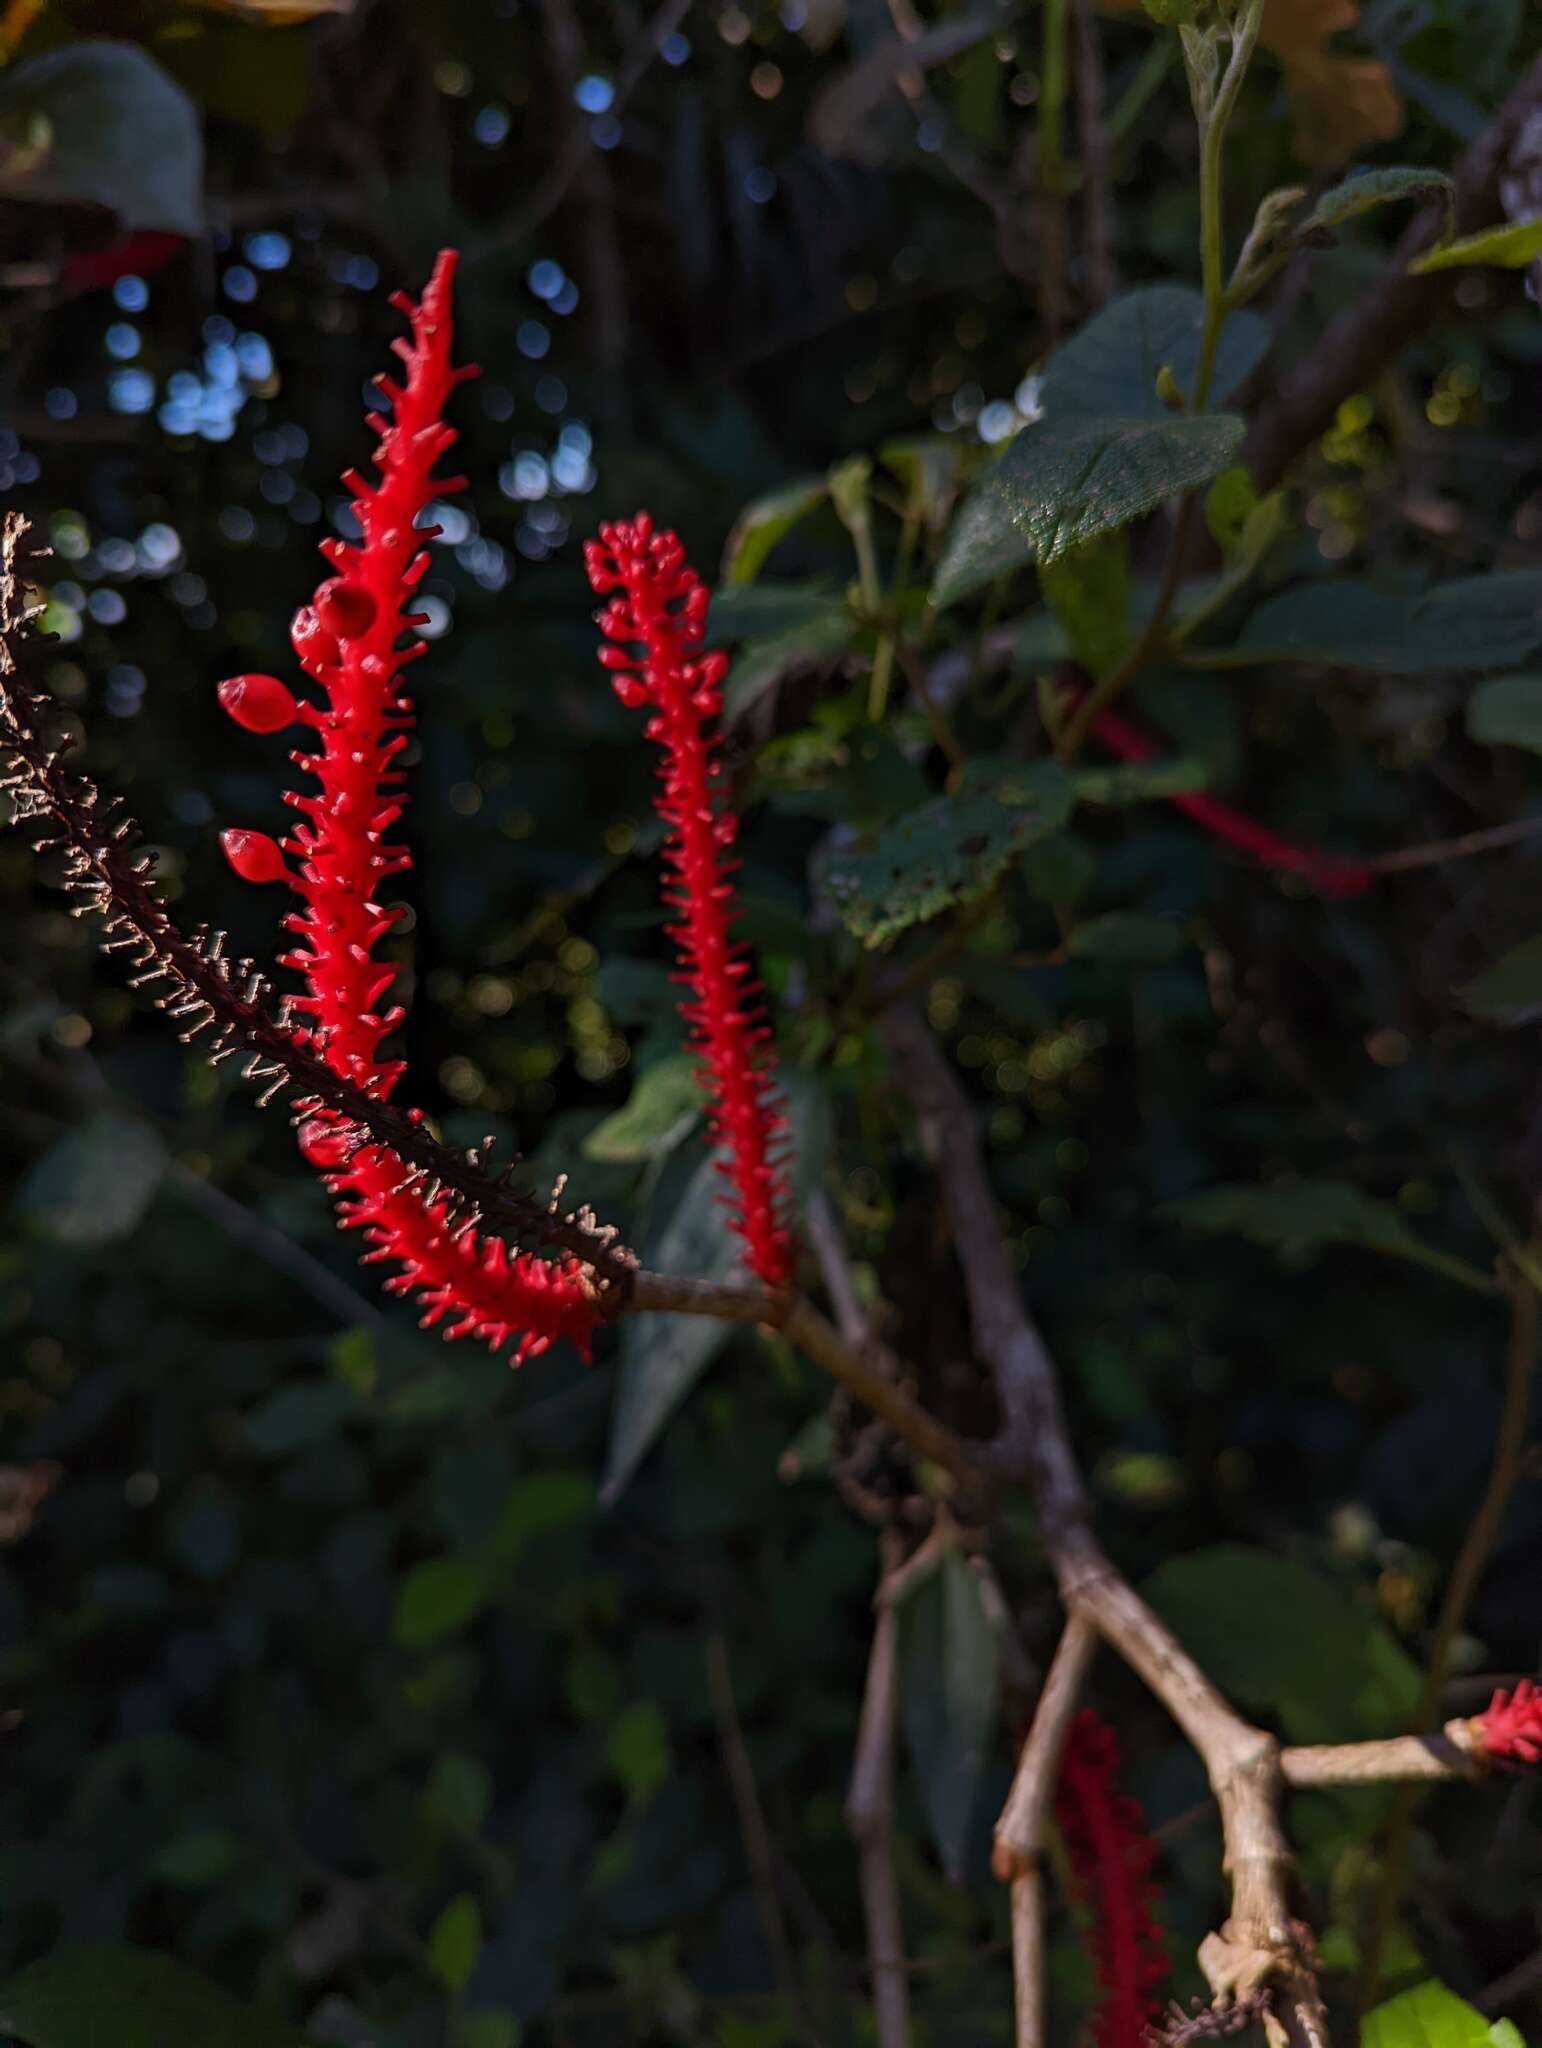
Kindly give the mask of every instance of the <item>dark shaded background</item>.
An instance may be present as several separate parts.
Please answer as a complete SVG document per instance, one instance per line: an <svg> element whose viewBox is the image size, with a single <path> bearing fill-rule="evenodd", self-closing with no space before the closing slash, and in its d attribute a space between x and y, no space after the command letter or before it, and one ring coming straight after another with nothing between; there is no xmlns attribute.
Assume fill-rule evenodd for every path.
<svg viewBox="0 0 1542 2048"><path fill-rule="evenodd" d="M613 1508L598 1510L615 1340L589 1369L557 1353L525 1369L432 1346L358 1274L288 1143L125 992L14 835L1 841L0 1156L13 1195L0 1226L0 1391L12 1496L0 1581L7 1815L0 1851L3 1968L70 1938L160 1945L333 2042L551 2048L629 2041L751 2047L867 2039L854 1863L841 1815L868 1633L875 1539L817 1472L825 1391L785 1345L740 1335ZM661 60L637 64L647 12L634 4L379 4L288 26L146 2L8 11L19 61L85 32L138 39L193 97L206 142L208 229L107 282L119 225L105 209L0 202L0 485L52 538L50 687L87 725L89 772L132 793L178 908L271 951L275 907L223 870L218 826L278 827L282 744L235 733L213 700L224 675L286 665L285 620L308 590L397 320L384 303L448 241L466 251L456 323L485 374L454 402L471 489L449 515L428 583L436 644L420 667L410 927L414 1093L463 1139L494 1129L647 1241L695 1166L694 1140L651 1175L582 1155L583 1140L675 1033L647 836L650 762L595 668L578 540L644 501L711 565L746 498L901 431L979 439L1044 348L1031 217L1037 18L1021 9L930 76L931 115L887 91L858 119L831 93L889 33L869 0L682 8ZM961 968L932 1012L989 1104L993 1162L1037 1311L1053 1334L1113 1547L1132 1576L1224 1540L1314 1563L1414 1658L1488 1464L1503 1313L1431 1274L1336 1250L1311 1263L1182 1235L1155 1211L1195 1187L1292 1171L1354 1177L1480 1265L1492 1251L1452 1168L1454 1152L1518 1219L1538 1185L1534 1029L1498 1034L1460 1013L1450 990L1535 926L1540 868L1525 846L1332 906L1233 866L1171 813L1149 805L1111 816L1097 841L1097 902L1181 919L1194 944L1150 970ZM1493 274L1340 423L1302 475L1307 524L1293 561L1432 577L1536 560L1542 325L1517 280ZM1513 818L1538 796L1528 757L1464 740L1457 679L1345 683L1274 674L1164 707L1250 807L1337 848L1381 849ZM776 801L754 812L744 876L765 969L833 1109L847 1223L943 1393L969 1375L957 1277L871 1048L840 1023L855 954L804 924L819 807ZM1533 1789L1519 1780L1425 1808L1392 1978L1425 1961L1469 1995L1533 1953L1542 1856ZM1352 46L1396 81L1403 130L1359 157L1446 165L1537 36L1505 0L1371 6ZM931 2048L1008 2039L1009 1965L979 1828L971 1883L944 1884L904 1777L900 1853L917 2004ZM1117 255L1124 282L1195 274L1192 124L1173 64L1115 147ZM1218 1847L1196 1766L1126 1679L1101 1685L1164 1845L1165 1915L1183 1955L1216 1912ZM1452 1712L1538 1661L1542 1503L1524 1487L1482 1588ZM1298 1800L1292 1817L1330 1966L1351 1960L1381 1794ZM1235 215L1299 171L1302 88L1262 59L1234 152ZM1380 260L1379 223L1292 271L1277 311L1285 361ZM996 1557L1034 1655L1055 1626L1026 1519ZM1283 1684L1299 1720L1347 1713L1331 1660L1294 1639ZM730 1772L748 1760L772 1836L773 1902L753 1882ZM1149 29L1123 16L1101 30L1109 107L1151 66ZM779 563L844 583L850 560L833 518L804 528ZM1067 1920L1053 1950L1059 2038L1071 2040L1085 1966ZM780 736L814 731L807 695L786 691ZM447 1989L469 1922L470 1985Z"/></svg>

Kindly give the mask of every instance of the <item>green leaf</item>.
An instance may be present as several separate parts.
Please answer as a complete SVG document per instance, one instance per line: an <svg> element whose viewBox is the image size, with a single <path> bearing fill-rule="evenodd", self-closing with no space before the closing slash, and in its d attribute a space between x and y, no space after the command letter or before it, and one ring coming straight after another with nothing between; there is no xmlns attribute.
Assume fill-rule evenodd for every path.
<svg viewBox="0 0 1542 2048"><path fill-rule="evenodd" d="M1035 558L1042 565L1154 508L1167 497L1206 484L1227 467L1241 442L1241 419L1221 412L1176 418L1163 404L1156 387L1163 368L1191 390L1201 351L1204 317L1201 295L1180 287L1152 285L1113 301L1054 356L1043 379L1041 417L1019 432L967 499L950 533L931 591L931 602L940 608ZM1267 345L1267 328L1257 316L1243 311L1227 322L1217 356L1210 398L1218 403L1248 375Z"/></svg>
<svg viewBox="0 0 1542 2048"><path fill-rule="evenodd" d="M1506 952L1457 992L1464 1007L1475 1016L1494 1021L1518 1020L1542 1004L1542 936L1524 942Z"/></svg>
<svg viewBox="0 0 1542 2048"><path fill-rule="evenodd" d="M1039 567L1040 588L1047 604L1063 627L1074 658L1095 677L1101 677L1117 666L1130 645L1130 580L1127 536L1123 532L1108 534Z"/></svg>
<svg viewBox="0 0 1542 2048"><path fill-rule="evenodd" d="M1295 1559L1239 1544L1222 1544L1168 1560L1149 1578L1141 1590L1223 1692L1243 1708L1271 1714L1292 1742L1312 1743L1377 1737L1399 1731L1419 1698L1419 1671L1371 1611L1346 1590Z"/></svg>
<svg viewBox="0 0 1542 2048"><path fill-rule="evenodd" d="M67 43L0 73L0 124L41 139L43 147L0 156L0 197L12 200L90 203L110 209L126 227L164 230L192 238L203 232L203 146L198 112L185 92L139 47L125 42L93 39Z"/></svg>
<svg viewBox="0 0 1542 2048"><path fill-rule="evenodd" d="M1487 2038L1490 2048L1527 2048L1524 2040L1515 2024L1505 2018L1492 2024Z"/></svg>
<svg viewBox="0 0 1542 2048"><path fill-rule="evenodd" d="M1210 413L1193 417L1131 418L1113 415L1046 418L1020 433L968 499L951 533L932 588L931 603L941 608L980 585L982 565L989 563L991 578L1034 559L1043 567L1068 551L1139 518L1167 500L1208 483L1231 463L1241 444L1245 425L1238 415Z"/></svg>
<svg viewBox="0 0 1542 2048"><path fill-rule="evenodd" d="M399 1589L392 1625L395 1641L404 1648L418 1651L429 1647L464 1627L485 1607L495 1588L486 1558L475 1551L424 1560L408 1572Z"/></svg>
<svg viewBox="0 0 1542 2048"><path fill-rule="evenodd" d="M621 1334L621 1366L599 1503L612 1506L650 1447L734 1330L732 1323L698 1315L650 1314L625 1318ZM724 1183L710 1158L703 1158L653 1251L651 1262L658 1270L723 1282L738 1272L741 1246L725 1220L720 1198ZM829 1142L829 1102L814 1076L792 1073L783 1079L793 1213L797 1217L823 1170Z"/></svg>
<svg viewBox="0 0 1542 2048"><path fill-rule="evenodd" d="M166 1165L165 1149L155 1131L138 1120L109 1111L94 1116L54 1144L27 1173L17 1194L17 1207L47 1237L62 1245L93 1250L128 1236L138 1227L156 1192Z"/></svg>
<svg viewBox="0 0 1542 2048"><path fill-rule="evenodd" d="M460 2014L456 2021L453 2036L453 2048L519 2048L521 2029L515 2014L502 2009L487 2008Z"/></svg>
<svg viewBox="0 0 1542 2048"><path fill-rule="evenodd" d="M1471 739L1484 744L1509 744L1542 753L1542 672L1520 673L1493 678L1479 685L1467 700L1466 729Z"/></svg>
<svg viewBox="0 0 1542 2048"><path fill-rule="evenodd" d="M1108 806L1122 805L1168 798L1205 789L1210 778L1204 762L1189 756L1170 756L1147 761L1132 761L1105 768L1076 771L1073 780L1077 800Z"/></svg>
<svg viewBox="0 0 1542 2048"><path fill-rule="evenodd" d="M1493 227L1438 245L1415 258L1409 266L1409 275L1420 275L1464 265L1479 265L1519 269L1526 267L1542 255L1542 219L1530 219Z"/></svg>
<svg viewBox="0 0 1542 2048"><path fill-rule="evenodd" d="M436 1918L428 1938L428 1956L434 1973L450 1992L458 1994L463 1990L476 1966L482 1948L483 1920L480 1904L474 1895L462 1892L450 1900Z"/></svg>
<svg viewBox="0 0 1542 2048"><path fill-rule="evenodd" d="M966 459L966 448L960 437L933 435L891 440L879 446L879 460L903 483L907 496L918 505L923 522L931 531L941 531L956 500Z"/></svg>
<svg viewBox="0 0 1542 2048"><path fill-rule="evenodd" d="M1261 1245L1295 1253L1330 1243L1359 1245L1425 1265L1479 1291L1489 1291L1493 1283L1477 1269L1428 1245L1409 1225L1401 1211L1345 1182L1305 1180L1273 1185L1232 1184L1219 1186L1166 1205L1163 1213L1188 1226L1208 1232L1240 1234Z"/></svg>
<svg viewBox="0 0 1542 2048"><path fill-rule="evenodd" d="M626 1104L586 1134L581 1147L585 1157L610 1163L641 1164L665 1156L687 1135L701 1108L701 1093L694 1059L681 1053L661 1059L638 1077Z"/></svg>
<svg viewBox="0 0 1542 2048"><path fill-rule="evenodd" d="M1299 224L1299 232L1331 231L1383 204L1440 197L1444 202L1449 222L1454 185L1450 177L1423 167L1391 166L1353 174L1321 195L1311 213Z"/></svg>
<svg viewBox="0 0 1542 2048"><path fill-rule="evenodd" d="M1086 894L1095 877L1097 865L1096 856L1085 841L1067 832L1058 832L1032 844L1023 852L1021 870L1025 886L1034 899L1057 906L1072 906Z"/></svg>
<svg viewBox="0 0 1542 2048"><path fill-rule="evenodd" d="M1496 2048L1496 2029L1482 2014L1432 1979L1375 2008L1365 2017L1361 2037L1362 2048Z"/></svg>
<svg viewBox="0 0 1542 2048"><path fill-rule="evenodd" d="M0 1988L0 2032L14 2035L31 2048L162 2048L300 2048L300 2037L288 2027L233 2000L226 1992L167 1956L148 1950L106 1944L63 1946L41 1959Z"/></svg>
<svg viewBox="0 0 1542 2048"><path fill-rule="evenodd" d="M728 585L753 582L771 551L790 530L825 500L829 486L825 476L800 479L753 501L741 511L726 541L721 568L722 581Z"/></svg>
<svg viewBox="0 0 1542 2048"><path fill-rule="evenodd" d="M1181 931L1169 920L1135 912L1115 911L1077 925L1068 936L1067 950L1072 958L1137 965L1157 964L1173 958L1185 946Z"/></svg>
<svg viewBox="0 0 1542 2048"><path fill-rule="evenodd" d="M650 1698L633 1701L614 1723L607 1738L606 1753L611 1767L634 1806L644 1804L667 1779L671 1766L671 1750L667 1723L659 1704Z"/></svg>
<svg viewBox="0 0 1542 2048"><path fill-rule="evenodd" d="M1234 652L1250 661L1295 660L1395 674L1499 667L1521 659L1542 643L1542 571L1509 571L1444 583L1412 603L1355 581L1320 583L1273 598L1251 616Z"/></svg>
<svg viewBox="0 0 1542 2048"><path fill-rule="evenodd" d="M989 1766L998 1713L998 1642L982 1601L978 1578L958 1550L948 1550L937 1569L925 1575L904 1598L897 1616L900 1701L907 1746L930 1829L950 1881L961 1883L975 1813Z"/></svg>
<svg viewBox="0 0 1542 2048"><path fill-rule="evenodd" d="M334 1380L281 1387L246 1418L245 1433L249 1447L264 1457L282 1457L331 1436L343 1422L357 1411L357 1400L351 1388Z"/></svg>
<svg viewBox="0 0 1542 2048"><path fill-rule="evenodd" d="M993 790L939 797L884 829L870 850L840 849L827 862L825 880L831 899L848 928L873 948L951 905L969 903L988 891L1023 848L1063 826L1072 809L1070 780L1052 763L1038 763L1023 769Z"/></svg>

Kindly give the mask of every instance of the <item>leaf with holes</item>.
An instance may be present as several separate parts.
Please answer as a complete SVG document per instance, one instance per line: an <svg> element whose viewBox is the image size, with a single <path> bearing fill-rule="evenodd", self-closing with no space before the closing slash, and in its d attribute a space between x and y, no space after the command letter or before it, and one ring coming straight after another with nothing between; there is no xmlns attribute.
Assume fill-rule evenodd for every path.
<svg viewBox="0 0 1542 2048"><path fill-rule="evenodd" d="M842 849L828 858L824 885L846 926L872 949L950 906L968 904L987 892L1026 846L1063 826L1072 808L1070 780L1051 763L1026 768L1000 790L940 797L887 826L870 850Z"/></svg>

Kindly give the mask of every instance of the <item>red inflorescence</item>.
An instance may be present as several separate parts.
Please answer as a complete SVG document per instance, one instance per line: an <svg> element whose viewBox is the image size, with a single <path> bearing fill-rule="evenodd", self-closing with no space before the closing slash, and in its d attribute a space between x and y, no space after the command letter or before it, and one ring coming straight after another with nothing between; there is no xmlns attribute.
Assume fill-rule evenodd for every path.
<svg viewBox="0 0 1542 2048"><path fill-rule="evenodd" d="M1475 1727L1482 1752L1487 1758L1533 1764L1542 1761L1542 1687L1529 1680L1521 1680L1511 1692L1496 1690L1488 1710L1476 1719Z"/></svg>
<svg viewBox="0 0 1542 2048"><path fill-rule="evenodd" d="M1210 832L1271 869L1303 873L1325 897L1346 898L1364 893L1374 879L1373 870L1364 865L1286 840L1219 799L1200 793L1177 793L1168 800ZM1114 753L1126 761L1145 761L1155 758L1160 751L1155 741L1124 715L1107 710L1092 720L1092 732Z"/></svg>
<svg viewBox="0 0 1542 2048"><path fill-rule="evenodd" d="M399 675L425 643L397 644L418 618L405 609L429 562L421 544L438 530L417 524L432 499L462 487L464 479L434 477L433 465L457 437L440 415L453 387L475 370L451 367L450 294L456 256L442 252L419 302L392 298L411 324L411 340L393 344L404 365L399 382L378 380L393 409L390 421L375 413L377 483L346 473L362 537L356 545L331 538L320 545L334 572L292 621L291 640L302 667L322 691L322 705L301 701L271 675L244 675L219 685L220 703L240 726L265 734L297 722L319 735L319 750L290 756L319 785L316 794L285 794L301 818L280 848L259 832L226 832L222 844L235 871L249 881L286 880L303 905L283 921L300 942L281 961L304 976L306 991L293 1005L312 1019L305 1035L336 1072L380 1099L391 1094L403 1063L381 1058L380 1042L405 1015L399 1006L381 1007L398 971L373 952L402 913L378 901L381 885L410 864L406 848L385 838L404 810L403 777L394 765L414 718ZM326 1176L344 1226L365 1231L371 1260L393 1259L404 1269L388 1284L394 1292L419 1291L426 1326L453 1314L447 1336L475 1335L495 1348L512 1340L517 1362L565 1335L585 1354L597 1313L579 1263L570 1257L549 1263L454 1225L444 1204L423 1204L396 1155L381 1146L360 1146L324 1114L302 1127L301 1151Z"/></svg>
<svg viewBox="0 0 1542 2048"><path fill-rule="evenodd" d="M1080 1712L1071 1726L1057 1786L1056 1815L1067 1848L1078 1898L1091 1917L1093 1950L1100 1995L1092 2036L1098 2048L1141 2048L1156 2011L1156 1993L1168 1972L1160 1929L1151 1911L1156 1890L1150 1872L1155 1853L1139 1804L1116 1790L1119 1756L1116 1736L1090 1709Z"/></svg>
<svg viewBox="0 0 1542 2048"><path fill-rule="evenodd" d="M645 734L662 748L658 810L671 831L663 854L671 874L665 897L680 919L671 929L690 996L681 1006L700 1062L714 1140L724 1153L717 1165L733 1188L731 1216L758 1277L776 1287L790 1278L792 1250L784 1175L771 1154L785 1123L772 1106L768 1029L759 1008L746 947L731 937L737 818L723 803L715 728L727 660L721 653L702 653L709 595L672 531L656 531L647 512L632 520L605 524L584 552L591 586L608 600L596 617L610 644L599 650L619 699L629 708L652 707Z"/></svg>

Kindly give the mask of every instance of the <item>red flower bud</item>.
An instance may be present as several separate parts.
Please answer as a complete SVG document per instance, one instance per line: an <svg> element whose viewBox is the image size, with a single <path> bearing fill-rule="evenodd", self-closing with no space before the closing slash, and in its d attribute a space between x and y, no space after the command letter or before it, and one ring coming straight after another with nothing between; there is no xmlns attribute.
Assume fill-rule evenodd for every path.
<svg viewBox="0 0 1542 2048"><path fill-rule="evenodd" d="M288 871L278 844L266 834L240 829L230 829L222 832L220 838L222 849L230 866L242 880L255 884L271 883L288 878Z"/></svg>
<svg viewBox="0 0 1542 2048"><path fill-rule="evenodd" d="M237 724L250 731L267 734L279 731L294 721L297 710L296 700L287 687L276 678L262 674L246 674L227 679L218 686L217 694L220 704Z"/></svg>
<svg viewBox="0 0 1542 2048"><path fill-rule="evenodd" d="M302 664L314 674L320 668L335 666L339 659L340 650L335 636L323 624L311 606L302 606L295 613L290 626L291 643Z"/></svg>
<svg viewBox="0 0 1542 2048"><path fill-rule="evenodd" d="M361 639L374 624L378 613L376 602L367 590L357 583L338 578L321 583L315 594L314 609L322 625L338 640Z"/></svg>

